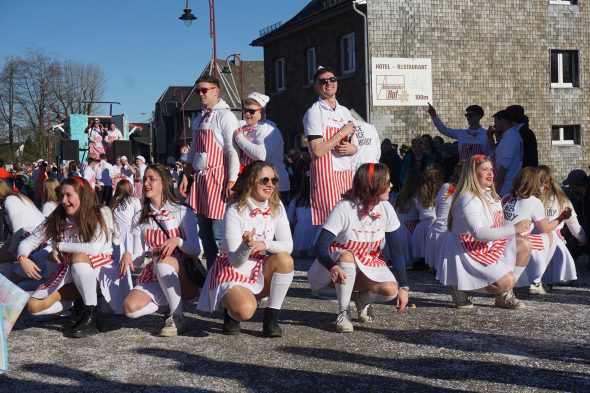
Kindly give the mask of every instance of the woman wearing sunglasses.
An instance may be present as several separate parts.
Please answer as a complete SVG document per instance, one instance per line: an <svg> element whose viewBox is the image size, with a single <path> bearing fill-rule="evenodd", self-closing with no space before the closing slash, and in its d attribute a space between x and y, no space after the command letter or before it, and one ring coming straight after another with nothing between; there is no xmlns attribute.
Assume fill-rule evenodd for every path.
<svg viewBox="0 0 590 393"><path fill-rule="evenodd" d="M209 272L198 303L198 309L210 312L220 308L224 309L223 333L227 335L235 335L240 333L240 321L246 321L252 318L257 308L257 302L268 296L268 303L264 311L263 328L263 337L282 337L282 330L278 323L277 316L293 278L293 260L291 255L293 244L286 211L280 200L277 185L279 181L274 167L269 162L255 161L244 168L237 182L224 217L224 233L219 255Z"/></svg>
<svg viewBox="0 0 590 393"><path fill-rule="evenodd" d="M279 179L278 188L283 204L288 205L290 187L288 174L285 167L283 160L284 143L282 135L275 123L265 118L265 109L266 105L269 101L269 97L260 93L254 92L247 96L244 102L242 110L244 115L244 120L239 121L240 126L234 133L234 140L239 147L238 151L240 162L240 169L254 161L259 160L268 162L273 164L276 169Z"/></svg>
<svg viewBox="0 0 590 393"><path fill-rule="evenodd" d="M323 227L315 248L317 258L307 273L311 288L315 292L329 286L335 287L338 301L338 314L336 322L336 330L341 333L349 333L354 330L350 309L351 296L354 296L359 322L371 322L374 318L371 308L372 303L388 303L397 296L397 308L400 313L407 306L409 289L406 276L404 258L394 258L396 277L390 271L382 254L381 247L384 242L390 256L399 255L394 232L401 226L394 209L388 201L391 188L390 176L387 167L382 164L363 164L358 169L353 180L352 188L344 194L343 200L334 207Z"/></svg>

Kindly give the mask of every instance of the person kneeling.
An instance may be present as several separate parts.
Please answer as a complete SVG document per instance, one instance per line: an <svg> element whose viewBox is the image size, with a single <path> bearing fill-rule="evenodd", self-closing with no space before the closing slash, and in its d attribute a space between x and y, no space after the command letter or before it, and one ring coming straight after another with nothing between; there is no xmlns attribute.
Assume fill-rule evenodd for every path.
<svg viewBox="0 0 590 393"><path fill-rule="evenodd" d="M389 269L382 256L381 247L384 241L390 256L396 254L396 241L394 232L401 226L396 214L388 200L391 186L388 168L381 164L363 164L357 171L353 180L352 189L344 194L344 199L335 206L324 225L316 246L316 258L307 275L313 292L328 286L335 286L338 300L339 312L336 323L336 331L341 332L350 332L354 330L351 319L350 302L354 291L356 291L354 299L360 322L371 322L374 318L371 308L371 303L386 303L397 297L397 308L399 312L404 310L408 301L408 289L404 258L392 258L397 262L394 268L398 281Z"/></svg>
<svg viewBox="0 0 590 393"><path fill-rule="evenodd" d="M277 317L293 278L294 264L291 255L293 244L288 219L277 189L278 179L275 169L271 164L261 161L255 161L245 168L235 185L235 193L230 197L229 204L224 217L224 229L221 251L208 274L205 284L198 303L198 310L212 312L220 307L224 309L223 333L229 335L240 334L240 321L246 321L252 318L257 308L257 302L268 296L268 305L264 312L263 327L263 337L282 337L282 330L278 323Z"/></svg>

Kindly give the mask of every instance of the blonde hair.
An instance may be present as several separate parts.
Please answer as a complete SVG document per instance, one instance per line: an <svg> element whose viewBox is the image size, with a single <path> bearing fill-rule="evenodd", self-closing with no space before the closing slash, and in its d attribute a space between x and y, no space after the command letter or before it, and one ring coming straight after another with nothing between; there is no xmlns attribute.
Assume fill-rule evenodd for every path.
<svg viewBox="0 0 590 393"><path fill-rule="evenodd" d="M59 202L58 197L58 191L60 184L57 179L49 178L44 181L43 186L41 197L42 204L49 202L53 202L57 204Z"/></svg>
<svg viewBox="0 0 590 393"><path fill-rule="evenodd" d="M33 202L28 198L22 194L18 193L15 192L5 181L0 179L0 203L3 204L6 199L10 196L14 196L18 197L21 201L25 202L32 206L35 206Z"/></svg>
<svg viewBox="0 0 590 393"><path fill-rule="evenodd" d="M236 181L234 188L235 192L229 197L228 204L235 204L238 212L240 213L247 207L249 198L258 181L258 178L263 168L268 167L273 170L274 176L278 178L275 167L270 163L258 160L247 165ZM271 209L271 216L276 216L280 210L280 198L277 184L274 188L270 198L268 201L268 205Z"/></svg>
<svg viewBox="0 0 590 393"><path fill-rule="evenodd" d="M449 211L447 223L448 229L451 230L453 219L453 211L455 206L458 202L460 197L465 193L471 192L475 198L482 200L491 212L491 207L489 202L484 195L484 190L478 182L476 172L478 167L487 162L492 163L491 159L489 157L481 155L474 155L464 165L456 188L453 194L453 199ZM493 182L490 188L492 197L499 200L500 198L496 191Z"/></svg>
<svg viewBox="0 0 590 393"><path fill-rule="evenodd" d="M526 167L519 172L514 179L512 186L511 195L517 198L528 198L532 196L539 197L540 195L540 185L538 170L534 167Z"/></svg>
<svg viewBox="0 0 590 393"><path fill-rule="evenodd" d="M557 209L559 213L567 207L573 208L571 202L555 179L553 178L551 170L548 166L540 165L537 169L539 180L544 189L544 193L541 193L540 198L546 208L550 207L551 203L554 199L557 203Z"/></svg>

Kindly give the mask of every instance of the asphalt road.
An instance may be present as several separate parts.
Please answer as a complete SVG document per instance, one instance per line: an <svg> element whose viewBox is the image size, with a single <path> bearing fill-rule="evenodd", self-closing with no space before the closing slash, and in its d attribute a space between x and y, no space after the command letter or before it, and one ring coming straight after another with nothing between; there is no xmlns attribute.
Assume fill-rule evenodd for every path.
<svg viewBox="0 0 590 393"><path fill-rule="evenodd" d="M348 334L335 333L336 303L332 300L312 297L304 272L312 261L297 260L295 280L281 314L284 338L266 339L261 336L261 312L250 322L242 324L242 334L234 338L221 335L221 315L187 314L193 328L184 336L173 338L155 337L162 319L159 314L132 321L123 316L105 317L107 331L99 335L77 340L64 337L61 330L68 317L38 320L24 313L9 339L9 373L0 377L0 392L100 392L131 391L152 392L248 391L255 392L294 391L332 392L363 391L499 391L503 392L554 391L590 392L590 273L587 259L578 264L580 279L572 286L558 287L547 296L518 295L528 307L520 312L493 308L493 298L483 295L475 298L476 308L466 311L453 310L447 292L427 272L410 272L412 307L402 314L396 314L392 305L376 305L377 321L371 324L355 323L355 332Z"/></svg>

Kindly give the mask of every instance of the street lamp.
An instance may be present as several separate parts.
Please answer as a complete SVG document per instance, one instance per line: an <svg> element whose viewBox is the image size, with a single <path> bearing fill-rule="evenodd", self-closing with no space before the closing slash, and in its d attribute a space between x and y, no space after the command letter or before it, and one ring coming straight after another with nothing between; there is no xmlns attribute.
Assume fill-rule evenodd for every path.
<svg viewBox="0 0 590 393"><path fill-rule="evenodd" d="M216 46L216 34L215 15L215 11L214 0L208 0L209 4L210 20L210 36L213 41L213 59L214 77L217 78L217 69ZM186 7L184 10L182 15L178 18L184 22L187 27L191 25L192 21L198 19L191 13L191 9L187 7L189 7L188 0L186 0Z"/></svg>
<svg viewBox="0 0 590 393"><path fill-rule="evenodd" d="M174 97L176 100L176 90L180 90L181 102L182 117L183 129L184 146L181 148L181 152L184 156L184 152L188 147L186 137L186 122L184 104L184 97L182 89L176 87L173 92ZM185 154L188 154L188 150L187 153Z"/></svg>
<svg viewBox="0 0 590 393"><path fill-rule="evenodd" d="M235 65L233 66L239 67L240 79L240 101L242 101L244 97L243 90L243 63L240 56L240 53L236 53L228 56L225 61L227 65L226 66L222 68L221 72L224 73L232 73L231 68L229 65L229 59L233 57L234 58L230 61Z"/></svg>

